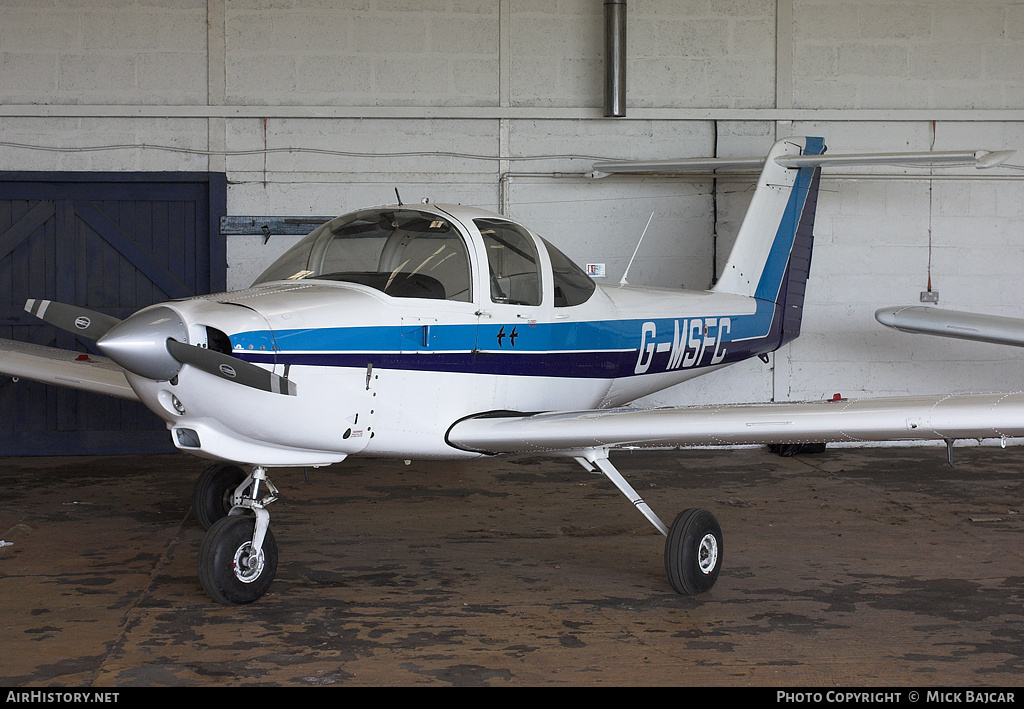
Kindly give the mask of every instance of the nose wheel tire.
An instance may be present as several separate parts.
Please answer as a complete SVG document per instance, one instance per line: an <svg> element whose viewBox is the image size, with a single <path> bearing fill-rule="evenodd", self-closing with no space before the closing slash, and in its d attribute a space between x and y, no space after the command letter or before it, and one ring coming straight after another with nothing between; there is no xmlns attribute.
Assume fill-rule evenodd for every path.
<svg viewBox="0 0 1024 709"><path fill-rule="evenodd" d="M267 591L275 576L278 559L278 549L271 531L267 529L260 553L254 554L252 550L252 542L256 518L249 515L235 515L222 518L210 527L200 547L198 558L198 573L201 585L213 600L227 604L246 604L256 601Z"/></svg>
<svg viewBox="0 0 1024 709"><path fill-rule="evenodd" d="M199 523L204 529L208 529L217 521L227 516L233 505L232 498L235 490L247 477L246 472L237 465L224 463L212 465L205 469L198 479L193 490L193 510Z"/></svg>
<svg viewBox="0 0 1024 709"><path fill-rule="evenodd" d="M697 595L711 589L717 580L723 560L723 540L719 523L709 511L702 509L689 509L680 513L672 524L666 541L665 554L666 571L671 585L680 594Z"/></svg>

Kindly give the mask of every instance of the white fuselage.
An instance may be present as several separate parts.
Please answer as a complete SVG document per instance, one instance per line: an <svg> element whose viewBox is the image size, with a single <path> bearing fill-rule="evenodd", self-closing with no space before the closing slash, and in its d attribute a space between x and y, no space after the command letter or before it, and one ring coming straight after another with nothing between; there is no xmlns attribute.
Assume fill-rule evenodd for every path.
<svg viewBox="0 0 1024 709"><path fill-rule="evenodd" d="M452 424L467 416L499 410L529 412L613 407L709 371L732 345L721 342L692 347L669 368L673 345L680 348L678 323L700 323L691 334L712 340L703 324L754 316L754 300L727 294L630 288L599 288L586 303L570 308L488 304L485 311L476 303L393 298L364 285L327 282L277 283L245 290L165 304L189 324L191 343L205 345L209 325L230 335L236 356L267 365L296 384L297 396L283 396L246 388L185 365L173 384L127 375L142 400L167 421L177 446L203 456L264 465L314 465L336 462L351 454L413 458L475 456L446 444L445 434ZM607 358L608 376L571 376L573 358ZM601 332L602 350L590 348L587 333ZM506 358L516 358L511 373L501 373ZM564 359L566 376L559 376L551 367ZM538 375L528 373L537 361Z"/></svg>

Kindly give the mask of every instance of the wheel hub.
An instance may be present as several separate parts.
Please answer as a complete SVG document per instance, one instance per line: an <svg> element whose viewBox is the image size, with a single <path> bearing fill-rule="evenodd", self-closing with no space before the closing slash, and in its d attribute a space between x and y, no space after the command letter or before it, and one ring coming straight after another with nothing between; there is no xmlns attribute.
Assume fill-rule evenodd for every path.
<svg viewBox="0 0 1024 709"><path fill-rule="evenodd" d="M252 553L252 545L250 541L247 541L236 550L233 561L233 568L236 578L243 583L251 583L257 580L260 576L264 567L264 556L262 550L257 554Z"/></svg>
<svg viewBox="0 0 1024 709"><path fill-rule="evenodd" d="M713 534L707 533L701 540L698 546L698 565L702 573L706 575L710 574L714 569L717 563L718 557L718 542Z"/></svg>

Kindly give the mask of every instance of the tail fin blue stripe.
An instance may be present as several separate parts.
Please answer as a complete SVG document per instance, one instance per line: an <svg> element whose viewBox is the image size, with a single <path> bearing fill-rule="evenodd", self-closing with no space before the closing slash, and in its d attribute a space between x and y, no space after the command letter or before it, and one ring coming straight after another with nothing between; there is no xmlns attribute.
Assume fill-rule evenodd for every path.
<svg viewBox="0 0 1024 709"><path fill-rule="evenodd" d="M800 225L809 205L812 225L818 184L816 177L820 174L820 168L805 167L799 170L783 216L779 225L767 260L754 294L755 298L776 302L783 296L782 287ZM818 155L822 153L825 146L822 138L807 137L803 155Z"/></svg>

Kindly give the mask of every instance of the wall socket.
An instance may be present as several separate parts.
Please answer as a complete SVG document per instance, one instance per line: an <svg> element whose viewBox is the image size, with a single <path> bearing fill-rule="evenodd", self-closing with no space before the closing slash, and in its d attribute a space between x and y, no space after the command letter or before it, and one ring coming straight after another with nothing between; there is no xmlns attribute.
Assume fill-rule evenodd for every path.
<svg viewBox="0 0 1024 709"><path fill-rule="evenodd" d="M939 303L939 292L934 290L929 290L920 292L920 302L927 303Z"/></svg>

